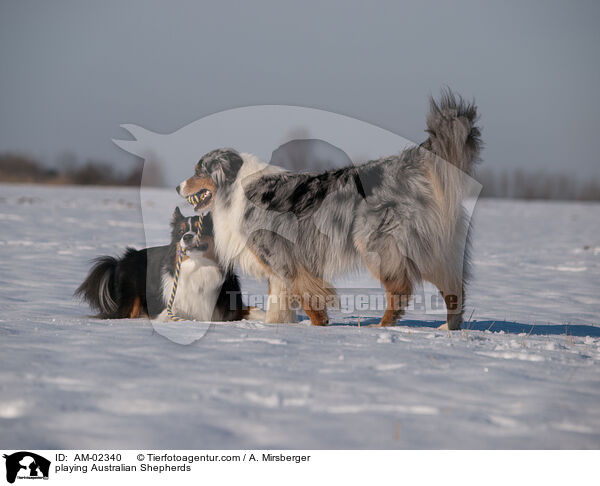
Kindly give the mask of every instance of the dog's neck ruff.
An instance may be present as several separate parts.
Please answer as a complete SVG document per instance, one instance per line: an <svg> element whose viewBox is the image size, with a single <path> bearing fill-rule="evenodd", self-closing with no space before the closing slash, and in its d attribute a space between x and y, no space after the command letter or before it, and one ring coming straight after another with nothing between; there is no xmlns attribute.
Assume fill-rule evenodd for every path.
<svg viewBox="0 0 600 486"><path fill-rule="evenodd" d="M214 196L214 203L212 211L214 227L215 247L221 263L226 266L239 265L239 269L244 273L257 276L259 278L267 277L261 273L264 268L258 261L255 256L248 248L247 241L249 237L242 228L242 223L248 202L245 192L245 187L258 180L264 175L281 172L285 172L282 168L262 162L258 157L247 153L241 153L243 164L239 170L234 181L227 189L228 195L224 195L225 190L216 190Z"/></svg>
<svg viewBox="0 0 600 486"><path fill-rule="evenodd" d="M183 258L187 252L187 249L182 249L179 245L177 248L177 254L175 271L171 293L167 306L167 314L169 319L173 321L185 321L186 319L176 316L173 312L173 307L175 299ZM195 247L199 244L201 229L202 231L202 214L199 217L199 222L195 238ZM188 200L197 196L197 195L187 197ZM200 201L199 197L195 204Z"/></svg>

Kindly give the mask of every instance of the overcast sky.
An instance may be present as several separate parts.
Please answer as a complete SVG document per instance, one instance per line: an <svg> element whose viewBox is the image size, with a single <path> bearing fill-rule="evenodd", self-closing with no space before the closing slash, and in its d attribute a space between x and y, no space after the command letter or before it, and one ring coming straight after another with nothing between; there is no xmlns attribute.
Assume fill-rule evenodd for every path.
<svg viewBox="0 0 600 486"><path fill-rule="evenodd" d="M209 114L236 107L260 104L292 104L329 110L375 124L416 142L423 140L427 96L447 85L479 104L484 130L486 166L497 168L521 167L557 171L578 171L585 176L600 174L600 2L489 2L396 2L382 3L347 0L336 2L299 2L293 7L280 2L207 3L166 1L0 1L0 151L23 151L50 161L66 150L83 157L103 158L127 167L133 158L112 144L111 139L128 137L118 125L131 122L165 134Z"/></svg>

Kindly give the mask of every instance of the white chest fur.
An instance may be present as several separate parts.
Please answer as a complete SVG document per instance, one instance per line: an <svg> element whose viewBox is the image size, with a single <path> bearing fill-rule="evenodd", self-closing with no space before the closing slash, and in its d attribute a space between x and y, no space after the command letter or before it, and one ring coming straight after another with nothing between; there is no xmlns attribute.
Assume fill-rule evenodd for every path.
<svg viewBox="0 0 600 486"><path fill-rule="evenodd" d="M196 256L192 254L189 258L182 262L176 295L173 307L173 313L178 316L187 319L199 321L208 321L212 320L216 302L224 279L221 269L213 261L200 256ZM167 304L170 297L173 285L173 278L166 272L162 277L164 303ZM164 321L166 317L166 310L157 318ZM214 316L218 320L220 316Z"/></svg>
<svg viewBox="0 0 600 486"><path fill-rule="evenodd" d="M258 278L264 278L268 277L264 268L258 261L256 257L247 247L247 240L248 236L241 231L244 214L246 209L250 203L246 197L244 190L244 185L248 184L253 178L265 173L279 172L284 169L264 163L251 154L241 153L244 163L231 190L230 204L226 206L221 199L216 199L213 213L215 244L218 253L222 261L228 264L238 265L242 272Z"/></svg>

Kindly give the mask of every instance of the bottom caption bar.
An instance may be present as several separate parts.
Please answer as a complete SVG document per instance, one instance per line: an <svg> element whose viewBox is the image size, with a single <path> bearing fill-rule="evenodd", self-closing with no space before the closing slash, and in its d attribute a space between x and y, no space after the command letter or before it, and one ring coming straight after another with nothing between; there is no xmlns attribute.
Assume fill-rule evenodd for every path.
<svg viewBox="0 0 600 486"><path fill-rule="evenodd" d="M375 481L378 485L395 484L442 484L480 485L483 477L487 486L497 484L505 486L517 477L520 484L558 484L586 482L595 477L594 465L600 462L600 451L396 451L376 450L328 451L322 450L300 451L216 450L208 451L105 450L1 450L4 469L0 484L36 485L36 481L49 481L42 484L114 485L191 484L215 484L306 485L308 480L320 484L369 484Z"/></svg>

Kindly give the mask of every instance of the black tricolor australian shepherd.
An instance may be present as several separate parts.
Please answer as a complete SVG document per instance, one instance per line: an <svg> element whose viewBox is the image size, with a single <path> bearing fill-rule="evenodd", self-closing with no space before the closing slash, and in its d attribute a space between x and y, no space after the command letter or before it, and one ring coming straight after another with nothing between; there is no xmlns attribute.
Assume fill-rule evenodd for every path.
<svg viewBox="0 0 600 486"><path fill-rule="evenodd" d="M171 220L171 244L139 250L128 248L121 258L106 256L97 258L88 276L75 293L83 297L98 313L96 317L106 319L146 317L168 321L166 309L171 293L179 247L185 250L173 310L174 315L182 318L199 321L228 321L244 319L263 319L262 310L247 307L243 302L238 277L231 271L220 265L214 251L213 226L210 214L206 215L201 223L199 216L185 218L177 207ZM201 224L199 238L195 236Z"/></svg>
<svg viewBox="0 0 600 486"><path fill-rule="evenodd" d="M419 146L406 149L398 154L370 161L364 164L316 173L291 173L264 163L255 156L230 149L218 149L204 155L196 165L194 174L176 188L182 197L197 196L196 211L213 211L216 252L226 265L237 264L244 271L256 277L269 279L269 293L266 322L288 322L294 318L285 303L289 296L300 303L314 325L325 325L328 321L326 306L335 300L335 291L328 282L337 274L365 267L381 282L386 292L387 307L379 325L394 325L403 314L414 286L422 280L430 281L439 288L447 304L447 329L459 329L463 320L464 291L468 270L468 244L469 222L462 204L474 165L479 160L480 140L476 107L455 96L448 89L438 102L431 100L427 123L428 138Z"/></svg>

